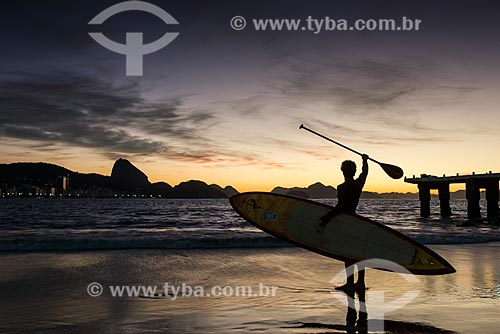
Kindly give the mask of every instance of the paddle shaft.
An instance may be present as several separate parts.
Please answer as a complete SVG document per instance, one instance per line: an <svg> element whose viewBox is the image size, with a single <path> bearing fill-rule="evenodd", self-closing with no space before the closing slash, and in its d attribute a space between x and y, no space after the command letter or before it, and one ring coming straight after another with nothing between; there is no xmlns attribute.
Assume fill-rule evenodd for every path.
<svg viewBox="0 0 500 334"><path fill-rule="evenodd" d="M299 128L299 129L303 129L318 136L335 144L352 152L361 156L363 155L363 154L353 149L338 142L319 133L313 130L306 127L302 124L301 124ZM370 157L368 159L380 165L381 163L378 161Z"/></svg>

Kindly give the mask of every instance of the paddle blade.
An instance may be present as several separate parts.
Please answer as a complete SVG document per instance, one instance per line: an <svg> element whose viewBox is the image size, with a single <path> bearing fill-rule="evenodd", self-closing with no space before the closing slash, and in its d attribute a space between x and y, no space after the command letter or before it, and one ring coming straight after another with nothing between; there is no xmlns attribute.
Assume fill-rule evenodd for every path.
<svg viewBox="0 0 500 334"><path fill-rule="evenodd" d="M380 163L381 168L385 171L387 175L394 179L400 179L404 174L403 170L400 167L388 164L382 163Z"/></svg>

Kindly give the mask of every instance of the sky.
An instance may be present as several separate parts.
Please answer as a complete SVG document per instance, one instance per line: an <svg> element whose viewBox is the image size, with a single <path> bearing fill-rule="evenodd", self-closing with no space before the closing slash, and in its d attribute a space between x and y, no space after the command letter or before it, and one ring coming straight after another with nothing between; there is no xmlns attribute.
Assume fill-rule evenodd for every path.
<svg viewBox="0 0 500 334"><path fill-rule="evenodd" d="M0 163L45 161L80 172L110 174L115 159L126 158L147 174L151 182L164 181L172 185L192 179L236 187L240 191L260 190L268 191L277 186L306 186L318 182L335 186L343 181L339 166L346 159L362 162L358 156L298 128L301 123L382 162L401 166L407 175L499 172L500 107L500 6L490 1L304 1L148 1L169 13L179 24L166 24L156 16L142 11L130 11L117 14L95 28L87 23L100 12L122 1L34 1L20 0L3 4L0 34L3 43L0 66ZM404 17L421 20L419 31L267 31L252 29L252 19L305 19L309 17L348 20L389 18L399 20ZM143 56L143 76L126 76L125 56L106 49L91 38L88 33L98 31L117 43L126 43L126 32L143 32L145 43L153 42L167 32L179 32L177 38L163 49ZM414 185L390 178L375 164L371 163L365 191L417 191ZM232 30L230 22L235 15L247 19L247 28Z"/></svg>

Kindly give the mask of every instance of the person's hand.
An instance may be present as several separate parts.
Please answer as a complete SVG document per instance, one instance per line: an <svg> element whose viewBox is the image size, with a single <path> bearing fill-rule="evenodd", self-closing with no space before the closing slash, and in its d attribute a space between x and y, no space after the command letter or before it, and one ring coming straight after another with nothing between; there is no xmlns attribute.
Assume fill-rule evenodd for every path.
<svg viewBox="0 0 500 334"><path fill-rule="evenodd" d="M362 154L362 157L363 161L367 161L369 158L370 157L366 154Z"/></svg>
<svg viewBox="0 0 500 334"><path fill-rule="evenodd" d="M325 226L330 222L332 218L338 214L338 212L334 209L332 210L323 216L319 218L320 224L318 225L322 226Z"/></svg>
<svg viewBox="0 0 500 334"><path fill-rule="evenodd" d="M320 224L318 224L322 226L326 226L326 225L330 220L329 214L325 215L319 218Z"/></svg>

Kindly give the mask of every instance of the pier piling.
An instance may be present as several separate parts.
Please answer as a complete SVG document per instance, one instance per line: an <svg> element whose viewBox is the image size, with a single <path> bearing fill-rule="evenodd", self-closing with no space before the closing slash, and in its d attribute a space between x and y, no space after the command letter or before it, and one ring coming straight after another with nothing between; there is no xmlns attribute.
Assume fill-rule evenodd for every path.
<svg viewBox="0 0 500 334"><path fill-rule="evenodd" d="M450 204L450 195L449 184L446 183L439 186L438 187L438 191L440 203L440 210L441 216L446 217L450 217L452 214Z"/></svg>
<svg viewBox="0 0 500 334"><path fill-rule="evenodd" d="M429 217L430 215L430 198L431 200L430 190L429 186L428 186L424 184L418 184L419 193L420 207L420 215L423 217Z"/></svg>
<svg viewBox="0 0 500 334"><path fill-rule="evenodd" d="M499 199L499 181L497 180L495 181L491 181L487 183L486 189L487 211L487 218L494 218L499 216L499 207L498 203Z"/></svg>
<svg viewBox="0 0 500 334"><path fill-rule="evenodd" d="M470 179L466 181L466 197L468 202L467 209L467 215L469 219L476 219L481 218L480 207L480 189L477 180Z"/></svg>
<svg viewBox="0 0 500 334"><path fill-rule="evenodd" d="M449 217L452 213L450 205L450 184L455 183L461 183L466 185L466 198L468 202L467 209L467 215L469 219L481 219L480 196L481 189L486 189L487 211L487 218L491 219L499 216L500 212L498 203L500 197L499 193L500 173L495 173L477 174L473 172L471 175L466 175L446 176L438 177L430 175L422 174L421 177L405 178L405 182L417 184L419 190L420 208L420 213L422 217L429 217L431 212L430 207L430 201L431 197L430 193L431 189L437 189L440 202L440 211L442 216Z"/></svg>

